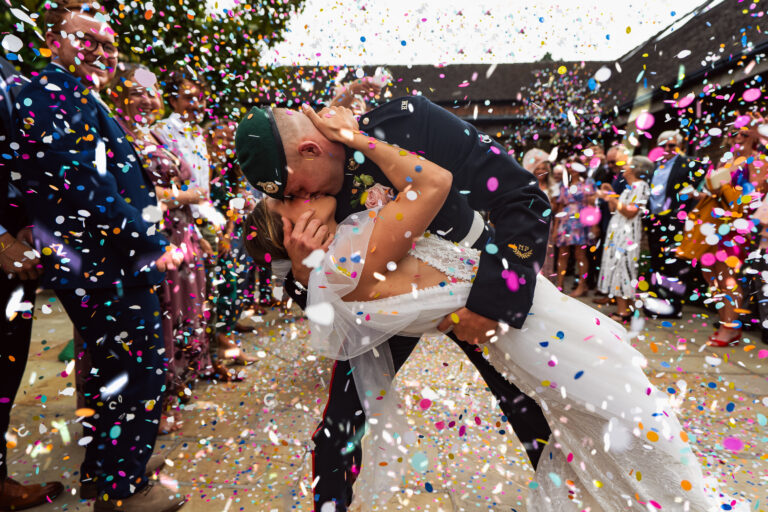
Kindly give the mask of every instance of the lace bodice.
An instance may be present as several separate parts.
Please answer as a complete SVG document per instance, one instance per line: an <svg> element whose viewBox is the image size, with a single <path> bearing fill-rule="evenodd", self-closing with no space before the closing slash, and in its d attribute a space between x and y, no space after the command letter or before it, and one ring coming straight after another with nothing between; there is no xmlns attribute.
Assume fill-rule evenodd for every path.
<svg viewBox="0 0 768 512"><path fill-rule="evenodd" d="M466 248L435 235L428 233L415 243L409 254L449 276L458 280L470 282L474 279L480 259L480 251L470 248Z"/></svg>

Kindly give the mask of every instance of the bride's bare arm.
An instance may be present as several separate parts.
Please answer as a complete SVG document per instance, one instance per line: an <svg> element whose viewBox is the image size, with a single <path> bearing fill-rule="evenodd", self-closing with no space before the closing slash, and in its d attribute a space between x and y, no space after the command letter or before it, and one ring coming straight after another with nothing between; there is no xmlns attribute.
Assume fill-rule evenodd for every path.
<svg viewBox="0 0 768 512"><path fill-rule="evenodd" d="M452 174L447 170L417 155L390 145L360 132L351 112L347 108L335 107L332 109L324 109L318 113L306 108L305 112L321 132L331 140L340 142L357 151L378 165L399 193L395 200L387 204L380 210L369 243L369 251L366 256L362 279L372 278L373 272L385 273L388 262L401 260L411 247L413 240L424 232L441 208L451 188Z"/></svg>

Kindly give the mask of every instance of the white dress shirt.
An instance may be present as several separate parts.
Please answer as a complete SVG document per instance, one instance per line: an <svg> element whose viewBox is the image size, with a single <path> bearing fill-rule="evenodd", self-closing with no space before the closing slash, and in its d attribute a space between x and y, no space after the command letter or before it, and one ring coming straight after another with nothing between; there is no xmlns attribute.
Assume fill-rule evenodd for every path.
<svg viewBox="0 0 768 512"><path fill-rule="evenodd" d="M210 166L208 153L202 128L191 123L183 121L180 114L172 113L169 117L157 122L153 127L166 139L169 149L184 159L191 169L192 179L192 185L210 190ZM191 205L192 210L195 217L206 217L198 205Z"/></svg>

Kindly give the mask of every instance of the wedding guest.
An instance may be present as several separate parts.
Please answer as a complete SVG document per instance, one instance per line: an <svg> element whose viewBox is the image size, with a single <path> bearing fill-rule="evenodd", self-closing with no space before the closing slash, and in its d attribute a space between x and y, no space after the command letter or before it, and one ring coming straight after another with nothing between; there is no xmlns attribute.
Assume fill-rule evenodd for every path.
<svg viewBox="0 0 768 512"><path fill-rule="evenodd" d="M744 299L740 276L741 268L750 248L754 229L749 206L752 197L763 196L768 190L766 182L766 170L759 158L757 126L762 121L756 116L745 116L749 121L734 127L735 121L744 119L739 112L735 112L732 118L730 131L727 136L724 150L730 156L723 166L708 173L706 183L709 193L718 199L721 207L728 213L717 227L715 245L708 239L697 240L709 249L701 256L702 272L714 292L719 320L719 327L708 341L710 345L724 347L738 344L742 334L742 325L739 319L740 312L744 307Z"/></svg>
<svg viewBox="0 0 768 512"><path fill-rule="evenodd" d="M593 180L584 177L586 168L576 160L567 164L567 181L561 185L559 196L557 200L558 210L555 221L555 238L554 245L558 248L557 275L557 285L559 289L563 289L566 271L569 261L572 247L577 267L578 285L570 296L579 297L587 294L588 260L587 253L588 247L594 244L594 234L591 226L584 223L585 208L594 208L596 196L596 191Z"/></svg>
<svg viewBox="0 0 768 512"><path fill-rule="evenodd" d="M216 279L214 298L214 315L211 357L219 364L230 362L246 365L255 361L255 357L246 353L236 340L237 323L245 308L245 287L247 283L246 269L250 267L251 263L243 248L242 237L242 214L253 209L255 202L246 187L246 181L235 161L234 146L234 134L237 126L235 122L224 119L216 119L206 126L208 149L211 173L210 183L212 204L227 219L220 241L213 273ZM237 375L227 372L227 375L234 379Z"/></svg>
<svg viewBox="0 0 768 512"><path fill-rule="evenodd" d="M112 78L118 62L116 35L99 3L63 0L50 7L43 17L43 32L53 60L19 93L17 119L22 156L29 160L21 175L43 268L42 287L52 288L81 336L94 368L85 383L86 406L95 412L83 422L85 455L80 471L82 498L97 498L94 511L176 511L187 500L147 477L157 469L150 460L157 435L165 373L159 301L153 287L163 280L162 270L175 268L180 258L152 223L153 211L157 209L153 188L144 175L131 145L98 94Z"/></svg>
<svg viewBox="0 0 768 512"><path fill-rule="evenodd" d="M550 215L555 211L556 201L556 197L552 197L552 190L558 188L552 177L552 172L549 153L539 149L535 148L528 151L524 154L522 164L525 169L530 172L536 177L540 190L546 194L550 202ZM555 248L553 242L554 238L553 223L550 227L550 231L544 263L540 271L544 276L551 280L555 279L555 274L554 263L556 259Z"/></svg>
<svg viewBox="0 0 768 512"><path fill-rule="evenodd" d="M208 190L191 185L191 172L187 162L168 149L166 140L148 125L153 116L157 116L158 83L154 75L144 67L133 64L120 65L114 88L117 119L131 139L137 154L143 158L145 175L153 183L156 196L165 205L161 228L171 243L179 247L183 260L176 269L168 271L160 289L160 301L162 312L162 324L168 367L160 433L165 434L179 430L181 426L180 402L186 401L190 387L195 379L211 372L208 350L209 343L203 306L205 301L205 275L200 237L195 227L190 205L205 202Z"/></svg>
<svg viewBox="0 0 768 512"><path fill-rule="evenodd" d="M662 150L662 155L657 161L649 182L651 191L648 203L648 215L643 217L643 225L647 235L650 257L650 296L644 299L645 315L655 318L678 318L682 315L681 309L691 277L692 267L687 260L676 257L675 252L684 229L686 215L697 203L695 192L705 174L697 160L685 156L682 147L683 139L679 131L669 130L661 133L656 142Z"/></svg>
<svg viewBox="0 0 768 512"><path fill-rule="evenodd" d="M155 123L153 130L168 142L168 148L186 161L190 168L192 185L209 192L206 198L210 200L210 161L206 141L207 135L201 125L204 119L207 101L205 84L184 68L172 72L163 82L165 97L173 112L166 118ZM202 220L198 225L203 235L203 248L210 256L214 252L211 243L215 244L218 218L214 215L212 209L204 206L208 203L190 205L194 216Z"/></svg>
<svg viewBox="0 0 768 512"><path fill-rule="evenodd" d="M604 183L597 195L606 201L612 213L608 224L598 280L598 286L601 292L610 297L616 297L617 311L610 317L618 321L628 321L632 315L631 302L634 296L638 278L638 270L640 254L640 243L642 235L642 215L650 193L647 181L653 169L653 164L648 158L641 156L633 156L629 162L625 162L623 176L627 184L621 194L617 194L608 183Z"/></svg>
<svg viewBox="0 0 768 512"><path fill-rule="evenodd" d="M0 433L3 440L9 427L11 410L25 370L31 341L32 317L38 280L40 273L40 261L33 251L34 242L19 187L18 179L12 178L12 170L17 172L21 161L11 158L15 128L13 124L13 104L22 84L28 81L19 74L8 61L0 57L0 156L0 253L0 339L4 340L0 348ZM50 482L43 484L23 484L9 477L8 470L7 444L3 441L0 445L0 510L17 510L41 505L59 496L64 488L60 482ZM12 299L20 291L20 297ZM10 303L13 299L17 306Z"/></svg>

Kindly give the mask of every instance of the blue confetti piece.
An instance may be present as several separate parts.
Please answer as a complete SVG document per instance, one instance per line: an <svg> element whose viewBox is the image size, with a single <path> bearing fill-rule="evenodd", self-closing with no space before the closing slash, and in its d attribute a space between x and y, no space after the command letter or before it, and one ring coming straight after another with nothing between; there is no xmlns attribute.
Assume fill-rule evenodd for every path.
<svg viewBox="0 0 768 512"><path fill-rule="evenodd" d="M425 482L425 488L427 492L432 493L433 491L433 487L431 483L427 482L426 484Z"/></svg>
<svg viewBox="0 0 768 512"><path fill-rule="evenodd" d="M579 379L583 376L584 372L585 371L579 371L575 374L574 379L578 380Z"/></svg>

